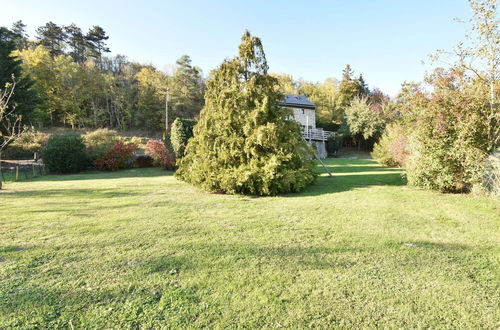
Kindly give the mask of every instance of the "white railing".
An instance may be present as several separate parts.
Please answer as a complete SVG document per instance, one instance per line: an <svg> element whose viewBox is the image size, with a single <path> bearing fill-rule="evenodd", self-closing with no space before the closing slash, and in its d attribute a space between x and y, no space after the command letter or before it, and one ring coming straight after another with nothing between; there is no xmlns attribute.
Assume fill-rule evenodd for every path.
<svg viewBox="0 0 500 330"><path fill-rule="evenodd" d="M302 135L304 139L309 140L325 141L331 136L335 136L335 132L327 131L324 130L320 128L302 128Z"/></svg>

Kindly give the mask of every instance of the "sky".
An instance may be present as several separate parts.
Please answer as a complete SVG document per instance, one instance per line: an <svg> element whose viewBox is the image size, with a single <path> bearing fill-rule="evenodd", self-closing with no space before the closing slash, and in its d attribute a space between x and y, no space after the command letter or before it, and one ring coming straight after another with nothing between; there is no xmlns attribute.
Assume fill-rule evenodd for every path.
<svg viewBox="0 0 500 330"><path fill-rule="evenodd" d="M30 37L34 37L36 27L51 21L59 25L77 24L85 31L93 25L102 26L109 36L108 45L114 54L124 54L131 60L143 63L151 63L163 70L171 68L176 59L185 54L190 55L193 64L201 67L206 75L226 58L235 56L242 33L247 29L262 40L271 72L290 74L294 77L312 81L322 81L328 77L340 78L345 65L349 63L357 75L362 74L370 88L377 87L389 95L396 95L404 81L422 81L425 73L432 67L421 63L431 53L439 49L451 49L458 41L463 40L466 26L455 22L453 18L469 18L471 13L466 0L340 0L280 1L264 0L240 1L236 0L204 1L164 1L92 0L80 1L0 0L0 26L10 27L13 22L21 19L26 24Z"/></svg>

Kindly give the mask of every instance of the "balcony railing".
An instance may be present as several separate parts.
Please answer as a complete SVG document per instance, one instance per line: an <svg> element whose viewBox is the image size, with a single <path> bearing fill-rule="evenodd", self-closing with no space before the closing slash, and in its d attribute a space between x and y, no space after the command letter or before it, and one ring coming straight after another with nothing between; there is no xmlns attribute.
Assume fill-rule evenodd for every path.
<svg viewBox="0 0 500 330"><path fill-rule="evenodd" d="M303 138L309 141L310 140L321 141L325 141L331 136L335 136L335 132L327 131L324 130L320 128L307 128L303 127L302 130L302 134Z"/></svg>

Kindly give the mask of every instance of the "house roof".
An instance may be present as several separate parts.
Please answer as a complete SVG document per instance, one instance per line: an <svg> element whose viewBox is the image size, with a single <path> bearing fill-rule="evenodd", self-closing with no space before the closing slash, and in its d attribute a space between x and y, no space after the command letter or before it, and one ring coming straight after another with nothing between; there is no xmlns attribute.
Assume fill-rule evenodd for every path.
<svg viewBox="0 0 500 330"><path fill-rule="evenodd" d="M284 101L279 103L281 104L280 105L288 107L303 108L315 109L316 108L315 104L310 101L309 101L307 97L302 95L297 95L285 94Z"/></svg>

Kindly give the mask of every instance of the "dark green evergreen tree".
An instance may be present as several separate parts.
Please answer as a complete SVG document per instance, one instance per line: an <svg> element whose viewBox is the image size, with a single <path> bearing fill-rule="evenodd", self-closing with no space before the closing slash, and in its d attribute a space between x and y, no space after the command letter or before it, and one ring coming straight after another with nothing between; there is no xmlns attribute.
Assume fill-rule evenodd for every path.
<svg viewBox="0 0 500 330"><path fill-rule="evenodd" d="M370 94L370 91L367 84L364 79L362 74L361 73L357 80L357 83L359 87L359 94L356 96L361 97L366 96Z"/></svg>
<svg viewBox="0 0 500 330"><path fill-rule="evenodd" d="M11 31L4 27L0 27L0 89L4 89L7 83L12 83L15 79L16 85L14 93L10 99L8 107L11 108L15 107L15 113L22 116L22 121L25 123L31 123L34 118L34 113L40 101L35 91L32 87L34 83L32 79L22 73L21 61L10 55L16 48L16 35Z"/></svg>
<svg viewBox="0 0 500 330"><path fill-rule="evenodd" d="M349 107L354 98L364 95L364 92L367 87L362 76L357 79L353 79L353 71L348 63L343 71L342 79L339 86L340 96L340 105L344 110Z"/></svg>
<svg viewBox="0 0 500 330"><path fill-rule="evenodd" d="M342 80L342 81L347 82L347 81L351 81L353 80L352 76L353 77L354 72L349 64L346 64L345 68L343 69Z"/></svg>
<svg viewBox="0 0 500 330"><path fill-rule="evenodd" d="M28 39L28 35L26 32L26 26L21 20L14 22L11 28L11 30L14 36L13 40L17 49L22 50L27 48L29 43Z"/></svg>
<svg viewBox="0 0 500 330"><path fill-rule="evenodd" d="M301 136L299 124L289 118L291 112L277 105L283 96L279 91L279 81L268 74L268 66L260 39L245 31L239 49L239 56L223 62L221 66L212 72L207 84L204 107L200 115L200 119L194 130L194 137L189 140L185 155L180 162L176 177L201 187L205 190L233 194L270 195L300 191L310 184L314 179L310 157L312 152Z"/></svg>
<svg viewBox="0 0 500 330"><path fill-rule="evenodd" d="M103 53L107 53L111 50L107 47L106 42L109 38L106 33L102 27L96 25L91 28L85 37L88 42L89 48L89 56L95 58L101 66Z"/></svg>
<svg viewBox="0 0 500 330"><path fill-rule="evenodd" d="M84 35L79 27L74 24L72 24L63 28L67 36L67 43L69 47L69 55L73 58L76 63L83 63L86 59L86 54L88 47L88 42Z"/></svg>
<svg viewBox="0 0 500 330"><path fill-rule="evenodd" d="M52 57L63 54L65 46L67 35L64 29L53 22L49 22L42 26L36 29L37 36L35 37L39 40L39 44L40 44L48 48Z"/></svg>
<svg viewBox="0 0 500 330"><path fill-rule="evenodd" d="M193 137L193 128L197 122L195 120L176 118L172 124L170 131L170 142L175 155L178 160L184 157L186 147L190 138Z"/></svg>

